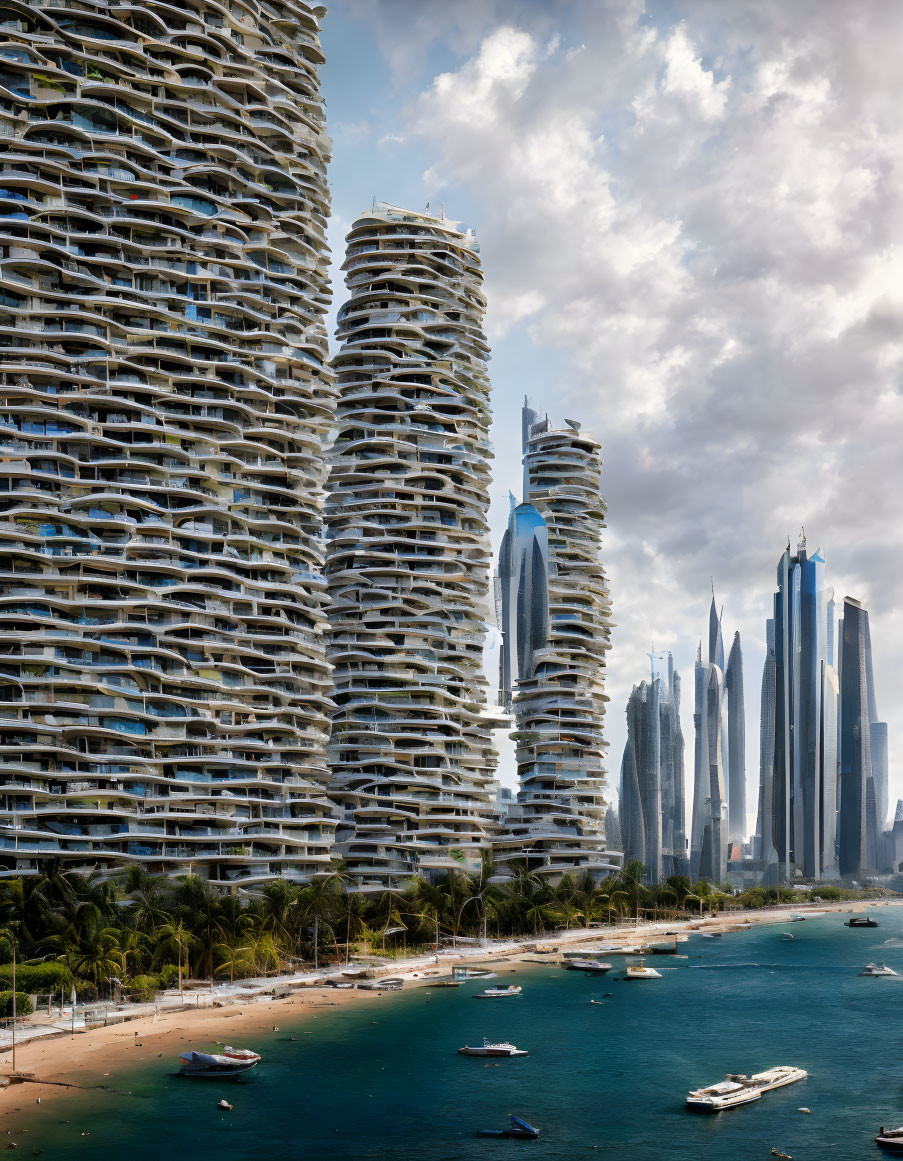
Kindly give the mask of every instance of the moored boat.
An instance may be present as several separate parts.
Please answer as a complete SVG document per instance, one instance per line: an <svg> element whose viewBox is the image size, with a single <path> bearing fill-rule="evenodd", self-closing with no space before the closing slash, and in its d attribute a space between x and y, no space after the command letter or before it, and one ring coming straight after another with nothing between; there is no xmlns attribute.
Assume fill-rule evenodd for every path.
<svg viewBox="0 0 903 1161"><path fill-rule="evenodd" d="M572 959L567 961L565 965L566 970L579 971L589 974L603 974L611 970L612 964L597 960Z"/></svg>
<svg viewBox="0 0 903 1161"><path fill-rule="evenodd" d="M808 1074L805 1070L792 1066L779 1066L750 1076L743 1074L727 1074L725 1080L703 1089L692 1090L687 1097L687 1107L696 1111L718 1112L757 1100L764 1093L807 1078Z"/></svg>
<svg viewBox="0 0 903 1161"><path fill-rule="evenodd" d="M878 1145L887 1150L892 1152L903 1153L903 1127L895 1129L887 1129L883 1126L881 1126L875 1140Z"/></svg>
<svg viewBox="0 0 903 1161"><path fill-rule="evenodd" d="M460 1055L483 1057L514 1057L525 1056L529 1054L527 1050L521 1050L509 1042L498 1042L494 1043L485 1038L482 1046L472 1046L466 1045L458 1050Z"/></svg>
<svg viewBox="0 0 903 1161"><path fill-rule="evenodd" d="M628 965L626 969L626 979L655 979L662 978L661 973L646 965L642 960L639 964Z"/></svg>
<svg viewBox="0 0 903 1161"><path fill-rule="evenodd" d="M226 1079L244 1074L257 1066L261 1058L255 1054L256 1059L250 1060L235 1059L219 1054L209 1054L192 1050L180 1056L180 1075L198 1078Z"/></svg>
<svg viewBox="0 0 903 1161"><path fill-rule="evenodd" d="M846 921L845 926L852 928L877 928L880 924L869 916L852 916L850 920Z"/></svg>
<svg viewBox="0 0 903 1161"><path fill-rule="evenodd" d="M261 1056L252 1050L246 1049L237 1049L231 1046L223 1046L221 1055L230 1060L260 1062Z"/></svg>
<svg viewBox="0 0 903 1161"><path fill-rule="evenodd" d="M482 992L475 993L473 998L502 998L521 994L522 990L521 986L511 985L504 985L487 988Z"/></svg>

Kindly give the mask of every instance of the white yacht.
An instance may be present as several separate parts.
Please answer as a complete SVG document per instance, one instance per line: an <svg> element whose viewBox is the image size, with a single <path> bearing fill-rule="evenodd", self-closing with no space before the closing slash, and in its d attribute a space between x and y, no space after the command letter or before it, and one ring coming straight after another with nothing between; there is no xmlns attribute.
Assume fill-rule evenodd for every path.
<svg viewBox="0 0 903 1161"><path fill-rule="evenodd" d="M691 1091L687 1098L687 1107L698 1111L718 1112L757 1100L766 1092L805 1079L808 1075L805 1070L791 1066L780 1066L749 1076L742 1074L728 1074L724 1080L706 1088Z"/></svg>
<svg viewBox="0 0 903 1161"><path fill-rule="evenodd" d="M490 987L481 992L475 993L473 998L500 998L519 995L522 991L521 986L511 985Z"/></svg>
<svg viewBox="0 0 903 1161"><path fill-rule="evenodd" d="M564 965L567 970L578 971L595 974L604 974L611 970L613 964L595 959L569 959Z"/></svg>
<svg viewBox="0 0 903 1161"><path fill-rule="evenodd" d="M529 1055L528 1050L521 1050L509 1042L501 1042L493 1043L484 1037L483 1046L472 1046L466 1045L458 1050L459 1054L470 1056L485 1057L517 1057Z"/></svg>
<svg viewBox="0 0 903 1161"><path fill-rule="evenodd" d="M646 966L641 960L639 964L628 965L626 969L626 979L655 979L662 978L661 973L650 967Z"/></svg>
<svg viewBox="0 0 903 1161"><path fill-rule="evenodd" d="M871 963L867 965L863 971L859 973L860 976L875 977L897 977L898 973L881 962L882 963Z"/></svg>

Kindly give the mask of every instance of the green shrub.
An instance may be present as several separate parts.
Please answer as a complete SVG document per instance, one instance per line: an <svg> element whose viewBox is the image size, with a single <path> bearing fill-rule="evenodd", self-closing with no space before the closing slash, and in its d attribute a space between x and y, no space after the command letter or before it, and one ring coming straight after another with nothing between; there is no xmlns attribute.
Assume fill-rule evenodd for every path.
<svg viewBox="0 0 903 1161"><path fill-rule="evenodd" d="M34 1010L28 995L17 990L16 995L16 1013L17 1017L31 1014ZM13 1014L13 994L11 990L8 991L0 991L0 1017L11 1017Z"/></svg>
<svg viewBox="0 0 903 1161"><path fill-rule="evenodd" d="M160 977L161 985L165 988L171 988L177 984L179 979L179 970L177 965L167 964L160 969Z"/></svg>
<svg viewBox="0 0 903 1161"><path fill-rule="evenodd" d="M17 965L16 978L16 986L31 994L42 993L58 993L61 989L70 990L72 982L72 976L68 967L63 963L55 961L46 961L42 963L21 963ZM12 964L2 964L0 968L0 986L12 987Z"/></svg>
<svg viewBox="0 0 903 1161"><path fill-rule="evenodd" d="M137 975L125 981L124 989L133 999L145 1001L153 1000L156 992L161 989L161 978L157 975Z"/></svg>

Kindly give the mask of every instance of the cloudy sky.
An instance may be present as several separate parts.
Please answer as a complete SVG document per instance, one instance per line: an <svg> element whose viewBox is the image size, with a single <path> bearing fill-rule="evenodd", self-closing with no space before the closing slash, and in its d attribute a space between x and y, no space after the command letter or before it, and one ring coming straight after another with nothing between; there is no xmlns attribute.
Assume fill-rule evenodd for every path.
<svg viewBox="0 0 903 1161"><path fill-rule="evenodd" d="M692 767L692 666L714 582L728 637L741 630L746 668L751 827L757 770L759 693L765 634L778 557L804 524L811 550L820 544L837 597L860 597L871 613L879 705L891 733L891 805L903 790L895 760L903 754L903 615L900 608L903 309L903 127L898 90L903 67L903 5L886 0L698 0L644 4L634 0L335 0L324 20L326 112L334 142L332 247L340 257L344 232L373 197L421 209L428 203L478 230L489 298L496 451L493 511L496 542L505 518L507 490L519 484L519 405L525 393L554 419L580 417L603 443L609 519L604 548L616 620L608 677L610 764L614 784L625 737L624 708L631 686L646 675L649 648L671 649L685 682L684 727Z"/></svg>

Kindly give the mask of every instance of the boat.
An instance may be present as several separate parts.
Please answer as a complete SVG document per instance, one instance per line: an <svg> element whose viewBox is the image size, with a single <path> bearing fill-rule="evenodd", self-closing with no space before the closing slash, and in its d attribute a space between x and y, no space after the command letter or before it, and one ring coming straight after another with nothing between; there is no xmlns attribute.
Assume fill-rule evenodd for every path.
<svg viewBox="0 0 903 1161"><path fill-rule="evenodd" d="M875 1139L876 1143L883 1148L893 1152L903 1153L903 1127L895 1129L886 1129L881 1125L878 1136Z"/></svg>
<svg viewBox="0 0 903 1161"><path fill-rule="evenodd" d="M357 985L358 989L383 991L384 990L402 990L404 983L404 979L397 977L386 977L362 982Z"/></svg>
<svg viewBox="0 0 903 1161"><path fill-rule="evenodd" d="M724 1080L706 1088L692 1090L687 1097L687 1108L698 1111L717 1112L753 1102L769 1091L805 1079L809 1075L805 1070L792 1066L780 1066L748 1076L744 1074L727 1074Z"/></svg>
<svg viewBox="0 0 903 1161"><path fill-rule="evenodd" d="M460 1055L483 1057L516 1057L529 1055L528 1051L519 1049L509 1042L498 1042L494 1043L485 1038L482 1046L472 1046L466 1045L458 1050Z"/></svg>
<svg viewBox="0 0 903 1161"><path fill-rule="evenodd" d="M477 979L486 980L496 978L496 973L490 970L465 967L455 967L453 970L453 978L458 980Z"/></svg>
<svg viewBox="0 0 903 1161"><path fill-rule="evenodd" d="M509 1128L502 1130L484 1129L480 1131L479 1136L505 1137L523 1139L537 1139L540 1131L529 1124L529 1123L513 1114L509 1114Z"/></svg>
<svg viewBox="0 0 903 1161"><path fill-rule="evenodd" d="M882 963L871 963L867 965L863 971L859 973L860 976L871 977L896 977L898 973L881 962Z"/></svg>
<svg viewBox="0 0 903 1161"><path fill-rule="evenodd" d="M781 939L787 941L792 941L796 938L791 934L786 932L781 934Z"/></svg>
<svg viewBox="0 0 903 1161"><path fill-rule="evenodd" d="M877 928L880 924L870 917L857 916L853 916L850 920L846 921L845 926L852 928Z"/></svg>
<svg viewBox="0 0 903 1161"><path fill-rule="evenodd" d="M577 971L581 971L588 974L603 974L611 970L612 964L597 960L572 959L565 964L566 970Z"/></svg>
<svg viewBox="0 0 903 1161"><path fill-rule="evenodd" d="M474 993L474 998L502 998L521 994L522 990L521 986L511 985L504 985L487 988L482 992Z"/></svg>
<svg viewBox="0 0 903 1161"><path fill-rule="evenodd" d="M647 967L643 961L638 964L628 965L626 969L626 979L647 979L662 978L661 973L650 967Z"/></svg>
<svg viewBox="0 0 903 1161"><path fill-rule="evenodd" d="M220 1054L209 1054L192 1050L180 1056L180 1075L198 1078L206 1078L225 1079L241 1075L256 1067L260 1060L258 1054L251 1054L257 1058L250 1060L243 1060L231 1058Z"/></svg>
<svg viewBox="0 0 903 1161"><path fill-rule="evenodd" d="M702 938L712 939L717 938L721 938L723 933L719 931L712 932L701 932Z"/></svg>
<svg viewBox="0 0 903 1161"><path fill-rule="evenodd" d="M792 1156L782 1152L773 1147L771 1149L771 1154L772 1156L784 1159L784 1161L793 1161Z"/></svg>
<svg viewBox="0 0 903 1161"><path fill-rule="evenodd" d="M806 921L806 916L790 914L789 918L789 922L802 922Z"/></svg>
<svg viewBox="0 0 903 1161"><path fill-rule="evenodd" d="M236 1049L231 1046L223 1046L221 1055L231 1060L260 1062L261 1056L252 1050L246 1049Z"/></svg>

